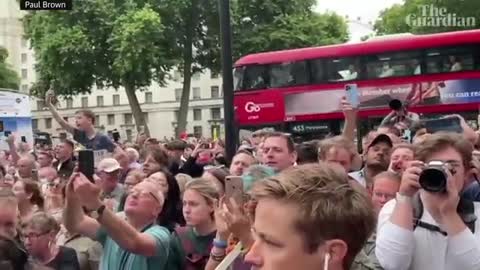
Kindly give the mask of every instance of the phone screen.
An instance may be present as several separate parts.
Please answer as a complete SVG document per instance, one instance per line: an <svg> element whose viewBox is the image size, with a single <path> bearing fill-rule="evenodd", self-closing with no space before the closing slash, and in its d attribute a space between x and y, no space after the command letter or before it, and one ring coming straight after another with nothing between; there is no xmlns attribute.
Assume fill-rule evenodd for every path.
<svg viewBox="0 0 480 270"><path fill-rule="evenodd" d="M27 141L25 136L21 136L21 141L24 143L28 142Z"/></svg>
<svg viewBox="0 0 480 270"><path fill-rule="evenodd" d="M457 117L451 117L447 118L429 120L425 121L425 126L428 133L434 133L442 131L449 132L454 132L459 133L463 132L463 128L461 126L460 119Z"/></svg>
<svg viewBox="0 0 480 270"><path fill-rule="evenodd" d="M345 85L346 95L347 100L354 108L358 108L360 102L359 101L359 95L358 88L357 84L347 84Z"/></svg>
<svg viewBox="0 0 480 270"><path fill-rule="evenodd" d="M95 168L94 167L94 152L91 150L80 150L78 153L78 163L79 171L83 174L93 183L94 181L93 176Z"/></svg>
<svg viewBox="0 0 480 270"><path fill-rule="evenodd" d="M237 205L241 207L244 203L243 179L239 176L228 176L225 180L225 196L228 202L232 197L237 204Z"/></svg>

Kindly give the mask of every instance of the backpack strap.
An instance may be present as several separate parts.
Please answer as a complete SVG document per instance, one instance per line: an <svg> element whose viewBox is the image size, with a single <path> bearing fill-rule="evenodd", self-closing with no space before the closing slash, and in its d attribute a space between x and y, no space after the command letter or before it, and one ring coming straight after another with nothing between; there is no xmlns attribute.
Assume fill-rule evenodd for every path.
<svg viewBox="0 0 480 270"><path fill-rule="evenodd" d="M423 204L420 198L420 194L421 193L417 192L412 199L413 213L413 229L414 231L417 227L421 227L430 231L438 232L446 236L448 236L446 232L442 230L438 226L421 221L423 214L424 209ZM461 197L459 203L457 207L457 211L459 215L462 220L472 233L476 232L475 231L475 226L477 219L475 213L475 209L473 201L465 199Z"/></svg>

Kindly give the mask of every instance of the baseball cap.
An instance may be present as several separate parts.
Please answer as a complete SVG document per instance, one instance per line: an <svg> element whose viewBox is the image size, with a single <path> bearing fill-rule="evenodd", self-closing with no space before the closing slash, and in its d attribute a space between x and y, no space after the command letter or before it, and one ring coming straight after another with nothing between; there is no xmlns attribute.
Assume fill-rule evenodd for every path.
<svg viewBox="0 0 480 270"><path fill-rule="evenodd" d="M97 169L100 172L105 172L110 173L118 170L122 168L121 167L117 160L113 158L105 158L99 162Z"/></svg>
<svg viewBox="0 0 480 270"><path fill-rule="evenodd" d="M379 143L385 143L391 147L393 147L393 143L391 139L388 135L384 134L379 134L369 143L367 148L369 148Z"/></svg>

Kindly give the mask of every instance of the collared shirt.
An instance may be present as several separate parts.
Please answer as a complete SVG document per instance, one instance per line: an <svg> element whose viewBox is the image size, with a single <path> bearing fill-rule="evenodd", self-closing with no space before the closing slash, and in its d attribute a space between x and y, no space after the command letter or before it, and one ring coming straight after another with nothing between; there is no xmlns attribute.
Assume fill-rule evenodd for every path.
<svg viewBox="0 0 480 270"><path fill-rule="evenodd" d="M348 175L353 179L360 183L362 186L366 188L367 186L367 181L366 181L364 169L362 169L362 170L349 173Z"/></svg>

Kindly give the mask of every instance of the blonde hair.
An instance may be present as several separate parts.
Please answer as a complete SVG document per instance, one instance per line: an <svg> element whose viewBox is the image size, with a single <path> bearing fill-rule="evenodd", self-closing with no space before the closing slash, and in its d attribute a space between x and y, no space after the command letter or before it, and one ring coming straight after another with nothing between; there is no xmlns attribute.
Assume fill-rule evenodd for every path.
<svg viewBox="0 0 480 270"><path fill-rule="evenodd" d="M180 173L176 175L175 178L178 184L180 189L180 193L183 194L185 190L186 184L194 179L190 176L191 175Z"/></svg>
<svg viewBox="0 0 480 270"><path fill-rule="evenodd" d="M318 164L309 164L293 167L283 171L276 176L257 182L254 186L252 192L253 198L260 203L262 199L274 199L297 207L295 225L295 230L303 237L306 251L310 253L314 253L324 241L331 239L340 239L346 242L348 246L348 251L344 263L344 268L348 269L357 253L361 250L375 228L375 215L373 205L367 194L353 187L349 183L347 173L339 166L333 166L322 162Z"/></svg>
<svg viewBox="0 0 480 270"><path fill-rule="evenodd" d="M350 154L352 162L357 153L354 143L350 140L343 136L336 136L331 138L330 138L320 141L319 146L318 152L319 154L319 159L324 161L330 149L335 148L344 149Z"/></svg>
<svg viewBox="0 0 480 270"><path fill-rule="evenodd" d="M193 190L197 192L203 197L206 199L208 204L213 205L219 198L219 194L217 189L215 185L210 181L206 179L201 178L197 178L192 180L185 185L185 191L189 190Z"/></svg>
<svg viewBox="0 0 480 270"><path fill-rule="evenodd" d="M23 223L22 226L24 228L34 228L44 233L51 232L55 234L57 234L60 230L60 226L54 217L44 212L36 212Z"/></svg>
<svg viewBox="0 0 480 270"><path fill-rule="evenodd" d="M139 169L135 169L128 172L127 177L134 177L137 182L138 183L142 182L146 177L146 175L142 172L143 171Z"/></svg>

